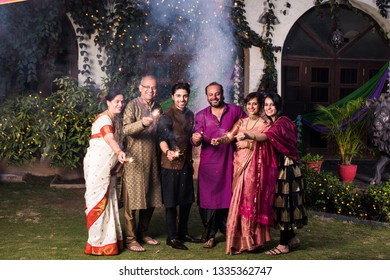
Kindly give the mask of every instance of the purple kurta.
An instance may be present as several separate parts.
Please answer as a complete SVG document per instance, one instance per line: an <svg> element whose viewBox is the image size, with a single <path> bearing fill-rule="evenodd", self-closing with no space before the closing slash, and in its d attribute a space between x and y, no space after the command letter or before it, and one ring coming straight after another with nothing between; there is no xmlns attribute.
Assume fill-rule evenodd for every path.
<svg viewBox="0 0 390 280"><path fill-rule="evenodd" d="M207 107L196 114L194 132L203 133L203 138L200 156L200 160L198 174L200 208L217 209L229 208L232 194L233 160L234 144L224 144L217 146L212 146L210 143L211 139L220 137L227 133L239 119L246 116L240 107L230 104L226 104L219 123L216 116L211 113L211 106Z"/></svg>

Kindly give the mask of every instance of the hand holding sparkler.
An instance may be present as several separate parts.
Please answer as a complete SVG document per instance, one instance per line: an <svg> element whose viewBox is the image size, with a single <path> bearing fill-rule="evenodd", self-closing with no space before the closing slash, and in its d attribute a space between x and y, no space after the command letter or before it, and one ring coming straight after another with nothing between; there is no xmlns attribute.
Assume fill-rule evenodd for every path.
<svg viewBox="0 0 390 280"><path fill-rule="evenodd" d="M229 132L227 133L223 136L218 138L212 138L211 141L211 145L217 146L221 144L228 143L229 143L235 138L231 135L233 134Z"/></svg>
<svg viewBox="0 0 390 280"><path fill-rule="evenodd" d="M125 153L123 152L122 151L118 157L118 161L114 167L111 170L110 174L112 175L116 175L120 173L122 169L124 164L126 163L130 163L134 161L135 160L131 157L126 157ZM124 160L121 159L123 159L122 154L124 155Z"/></svg>
<svg viewBox="0 0 390 280"><path fill-rule="evenodd" d="M118 160L122 165L126 160L126 156L125 151L124 153L121 149L120 151L116 152L118 159Z"/></svg>
<svg viewBox="0 0 390 280"><path fill-rule="evenodd" d="M200 143L203 139L204 135L202 130L201 132L196 132L192 134L192 140L195 145L201 144Z"/></svg>
<svg viewBox="0 0 390 280"><path fill-rule="evenodd" d="M179 158L180 156L184 155L184 152L179 150L175 150L174 152L174 156L175 158Z"/></svg>
<svg viewBox="0 0 390 280"><path fill-rule="evenodd" d="M142 119L142 123L144 127L149 127L151 124L152 126L152 124L154 120L152 117L143 117Z"/></svg>
<svg viewBox="0 0 390 280"><path fill-rule="evenodd" d="M168 150L166 155L169 161L172 161L179 158L180 157L184 155L184 152L177 149L173 150Z"/></svg>
<svg viewBox="0 0 390 280"><path fill-rule="evenodd" d="M217 146L222 143L222 138L212 138L211 141L211 145L216 146Z"/></svg>
<svg viewBox="0 0 390 280"><path fill-rule="evenodd" d="M234 137L238 140L236 141L242 141L246 139L250 139L249 135L246 133L241 132L239 133Z"/></svg>

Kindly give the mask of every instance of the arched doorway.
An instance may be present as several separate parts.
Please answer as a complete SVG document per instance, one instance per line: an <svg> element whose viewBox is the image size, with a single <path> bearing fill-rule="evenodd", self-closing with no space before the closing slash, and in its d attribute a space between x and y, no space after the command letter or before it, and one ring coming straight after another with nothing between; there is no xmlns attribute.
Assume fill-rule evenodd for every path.
<svg viewBox="0 0 390 280"><path fill-rule="evenodd" d="M284 113L294 120L299 115L312 112L317 104L328 105L344 97L361 86L377 73L380 68L390 59L390 47L381 33L380 28L372 18L363 12L352 10L346 6L339 6L336 20L332 20L330 7L326 5L319 8L315 7L306 12L292 27L285 41L282 54L282 95L284 102ZM326 142L319 133L304 126L304 148L314 152L329 153ZM338 28L342 35L341 40L332 42L331 38L332 34Z"/></svg>

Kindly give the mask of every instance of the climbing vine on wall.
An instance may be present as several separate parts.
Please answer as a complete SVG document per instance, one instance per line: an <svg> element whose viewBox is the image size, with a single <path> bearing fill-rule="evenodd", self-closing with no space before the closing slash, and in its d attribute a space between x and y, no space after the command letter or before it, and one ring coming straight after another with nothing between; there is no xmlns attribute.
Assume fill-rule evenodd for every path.
<svg viewBox="0 0 390 280"><path fill-rule="evenodd" d="M9 77L12 73L16 73L15 77L11 77L16 90L35 89L39 79L39 69L42 65L49 71L53 70L54 60L59 48L59 40L58 36L60 31L59 26L61 15L61 1L39 0L0 6L0 75L3 77Z"/></svg>
<svg viewBox="0 0 390 280"><path fill-rule="evenodd" d="M84 40L93 36L95 44L99 50L98 58L99 64L110 80L115 84L111 85L117 87L116 82L121 80L121 72L131 77L137 73L137 65L142 56L146 35L142 30L145 30L146 23L145 18L147 14L147 6L144 1L132 1L126 0L106 1L101 1L85 0L82 6L77 0L67 1L67 9L74 20L79 26L77 30L79 42L80 53L84 58L84 65L81 73L87 76L91 75L90 71L88 47ZM103 49L108 56L104 60L101 53Z"/></svg>
<svg viewBox="0 0 390 280"><path fill-rule="evenodd" d="M119 81L122 72L128 78L135 77L146 45L156 33L152 26L148 25L147 19L149 12L148 1L142 0L55 0L29 0L29 1L6 5L2 5L0 11L0 58L2 62L0 66L0 73L3 77L7 77L15 84L18 91L30 91L35 89L39 81L40 69L52 70L55 58L61 50L58 37L61 31L60 20L67 12L77 25L79 54L83 59L84 64L80 70L85 76L89 77L86 82L92 82L91 75L91 51L85 40L89 38L94 38L96 46L108 55L104 58L100 52L97 56L99 64L103 71L114 81ZM231 20L234 24L236 40L242 48L248 48L252 46L259 47L265 64L259 88L269 91L276 91L277 73L275 67L276 60L275 53L280 51L280 47L274 45L272 41L276 16L276 0L264 0L264 33L260 35L251 29L246 19L245 0L232 0ZM390 0L376 0L375 3L381 15L387 19ZM313 0L317 6L328 1L332 9L336 9L340 3L350 5L350 0ZM283 0L285 9L282 13L286 15L285 11L291 7L288 1Z"/></svg>

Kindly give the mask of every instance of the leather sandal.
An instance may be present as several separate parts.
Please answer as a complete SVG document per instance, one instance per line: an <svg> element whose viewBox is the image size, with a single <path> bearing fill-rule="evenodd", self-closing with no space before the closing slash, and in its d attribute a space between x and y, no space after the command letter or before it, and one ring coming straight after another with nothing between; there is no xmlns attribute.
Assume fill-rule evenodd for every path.
<svg viewBox="0 0 390 280"><path fill-rule="evenodd" d="M287 254L289 253L288 249L287 251L283 251L279 249L276 247L272 248L272 249L265 252L263 252L267 255L276 255Z"/></svg>

